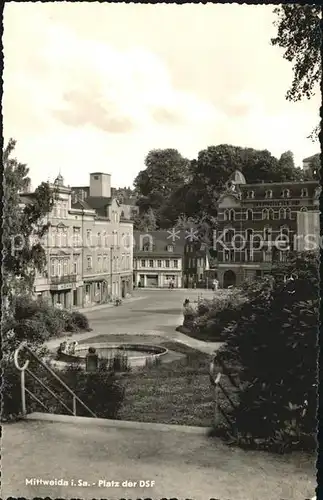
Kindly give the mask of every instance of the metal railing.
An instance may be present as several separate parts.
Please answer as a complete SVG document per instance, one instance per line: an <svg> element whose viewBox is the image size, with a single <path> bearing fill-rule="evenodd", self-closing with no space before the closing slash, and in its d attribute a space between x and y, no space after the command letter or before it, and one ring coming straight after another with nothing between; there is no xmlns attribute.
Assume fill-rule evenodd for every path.
<svg viewBox="0 0 323 500"><path fill-rule="evenodd" d="M67 386L63 380L47 365L23 342L16 350L14 354L14 361L16 368L21 372L21 389L22 411L23 416L27 414L26 405L26 393L49 413L50 412L43 402L38 399L30 390L26 388L25 377L25 371L55 398L71 415L76 416L77 414L77 407L76 403L78 402L92 417L97 418L94 413L74 392L71 388ZM61 399L61 398L48 387L28 368L29 364L29 360L27 359L24 364L20 367L18 358L19 354L23 350L27 352L30 356L58 381L61 385L72 397L73 409L69 408Z"/></svg>
<svg viewBox="0 0 323 500"><path fill-rule="evenodd" d="M77 275L75 274L67 274L69 275L56 276L52 276L50 279L50 284L56 285L57 284L75 283L77 279Z"/></svg>
<svg viewBox="0 0 323 500"><path fill-rule="evenodd" d="M219 360L215 355L210 365L210 381L212 386L214 390L214 397L215 403L214 412L215 420L217 420L219 412L221 414L228 424L233 432L235 434L235 428L233 423L228 414L224 410L221 406L220 402L219 393L220 390L224 396L233 410L238 406L233 401L229 394L221 382L222 378L226 376L231 384L236 389L240 389L240 384L233 377L228 371L224 363ZM216 373L216 364L218 364L220 369Z"/></svg>

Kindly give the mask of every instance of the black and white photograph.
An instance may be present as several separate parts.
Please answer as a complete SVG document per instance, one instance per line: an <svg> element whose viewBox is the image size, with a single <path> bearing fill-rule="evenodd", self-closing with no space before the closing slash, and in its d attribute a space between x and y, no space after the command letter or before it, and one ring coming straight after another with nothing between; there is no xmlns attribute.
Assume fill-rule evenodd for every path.
<svg viewBox="0 0 323 500"><path fill-rule="evenodd" d="M3 132L2 319L1 498L37 498L133 500L319 500L317 477L318 345L320 293L319 269L320 265L321 69L321 6L294 3L270 4L207 3L203 4L60 2L5 2L3 13Z"/></svg>

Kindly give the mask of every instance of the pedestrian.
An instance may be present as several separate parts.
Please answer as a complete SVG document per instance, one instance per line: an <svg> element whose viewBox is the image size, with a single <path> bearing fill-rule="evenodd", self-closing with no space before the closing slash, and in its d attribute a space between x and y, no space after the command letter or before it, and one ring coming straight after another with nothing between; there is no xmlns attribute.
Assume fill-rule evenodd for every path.
<svg viewBox="0 0 323 500"><path fill-rule="evenodd" d="M212 283L212 289L213 291L217 291L218 287L218 280L216 279L214 279Z"/></svg>

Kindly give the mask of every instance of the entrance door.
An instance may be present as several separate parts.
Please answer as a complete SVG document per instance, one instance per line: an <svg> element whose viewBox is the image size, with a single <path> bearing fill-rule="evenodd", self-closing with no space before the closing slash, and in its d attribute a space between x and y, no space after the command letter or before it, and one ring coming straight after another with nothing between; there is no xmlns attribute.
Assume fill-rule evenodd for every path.
<svg viewBox="0 0 323 500"><path fill-rule="evenodd" d="M77 306L77 290L73 290L73 306Z"/></svg>
<svg viewBox="0 0 323 500"><path fill-rule="evenodd" d="M223 279L223 286L224 288L228 288L230 286L234 286L236 283L236 277L235 273L231 270L226 270L228 271L225 271Z"/></svg>
<svg viewBox="0 0 323 500"><path fill-rule="evenodd" d="M158 275L147 275L147 287L158 287Z"/></svg>
<svg viewBox="0 0 323 500"><path fill-rule="evenodd" d="M126 285L124 280L122 280L122 298L125 298L126 292L125 287L126 289Z"/></svg>

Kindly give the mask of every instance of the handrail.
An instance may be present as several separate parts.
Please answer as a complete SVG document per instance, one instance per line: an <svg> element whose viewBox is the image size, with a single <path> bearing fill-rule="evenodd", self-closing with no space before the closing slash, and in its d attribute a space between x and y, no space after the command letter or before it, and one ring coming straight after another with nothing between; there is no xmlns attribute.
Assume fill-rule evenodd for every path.
<svg viewBox="0 0 323 500"><path fill-rule="evenodd" d="M16 367L21 373L21 385L22 407L22 411L25 416L26 414L26 405L25 394L26 392L31 395L30 391L25 387L25 370L44 387L50 392L53 397L57 400L71 413L76 417L76 401L78 401L81 405L84 408L90 413L92 417L97 418L93 412L58 375L35 354L28 346L26 342L22 342L16 350L14 354L14 362ZM28 369L29 363L28 358L25 362L23 366L19 365L18 355L23 349L27 351L47 372L51 374L72 397L73 399L73 411L68 408L54 392L50 389L41 381Z"/></svg>

